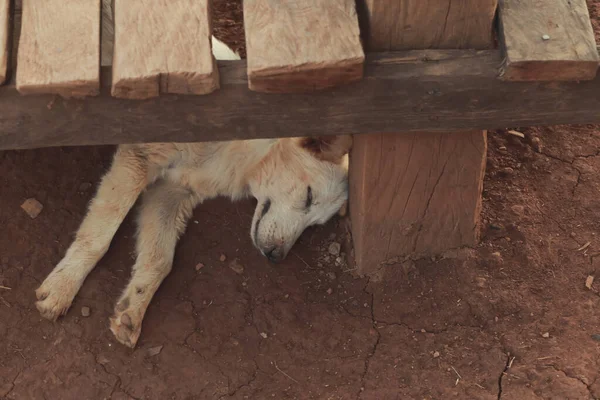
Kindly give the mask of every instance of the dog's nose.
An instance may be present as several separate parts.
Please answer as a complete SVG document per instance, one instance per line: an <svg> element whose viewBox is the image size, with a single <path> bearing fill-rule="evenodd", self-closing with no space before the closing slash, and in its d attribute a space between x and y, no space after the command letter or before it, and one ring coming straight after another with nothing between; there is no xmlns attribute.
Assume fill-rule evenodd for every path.
<svg viewBox="0 0 600 400"><path fill-rule="evenodd" d="M283 247L273 246L265 251L264 254L270 262L275 263L282 261L283 257Z"/></svg>

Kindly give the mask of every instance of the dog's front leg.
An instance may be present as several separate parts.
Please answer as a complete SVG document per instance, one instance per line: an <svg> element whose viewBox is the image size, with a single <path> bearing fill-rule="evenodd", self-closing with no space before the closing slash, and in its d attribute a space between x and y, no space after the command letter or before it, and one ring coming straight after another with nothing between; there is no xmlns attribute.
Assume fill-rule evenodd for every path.
<svg viewBox="0 0 600 400"><path fill-rule="evenodd" d="M131 348L135 347L141 332L142 322L147 308L154 294L171 269L177 240L183 232L195 206L198 202L198 198L187 189L166 182L162 182L147 191L144 197L138 224L137 257L132 273L132 277L116 306L114 315L110 320L110 328L119 342Z"/></svg>
<svg viewBox="0 0 600 400"><path fill-rule="evenodd" d="M91 202L87 213L77 233L74 241L67 251L64 257L36 291L37 302L36 306L43 317L53 320L66 313L72 302L87 276L106 252L116 231L144 188L150 180L155 178L149 175L155 173L147 158L143 156L135 146L123 146L117 150L111 168L103 178L96 195Z"/></svg>

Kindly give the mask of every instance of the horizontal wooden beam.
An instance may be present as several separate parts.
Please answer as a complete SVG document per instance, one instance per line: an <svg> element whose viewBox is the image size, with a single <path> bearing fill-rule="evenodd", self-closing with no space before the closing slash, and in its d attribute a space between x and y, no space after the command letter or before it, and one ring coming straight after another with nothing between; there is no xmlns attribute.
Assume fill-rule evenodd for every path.
<svg viewBox="0 0 600 400"><path fill-rule="evenodd" d="M70 145L92 145L164 141L191 142L292 136L437 131L445 131L575 123L600 123L600 78L585 82L505 82L498 79L502 58L500 51L429 50L368 54L363 81L313 94L269 94L253 92L248 89L245 61L220 62L221 89L205 96L167 95L142 101L111 98L110 93L110 73L108 68L102 68L103 89L100 96L78 100L49 95L21 96L11 84L0 89L0 149L15 149Z"/></svg>

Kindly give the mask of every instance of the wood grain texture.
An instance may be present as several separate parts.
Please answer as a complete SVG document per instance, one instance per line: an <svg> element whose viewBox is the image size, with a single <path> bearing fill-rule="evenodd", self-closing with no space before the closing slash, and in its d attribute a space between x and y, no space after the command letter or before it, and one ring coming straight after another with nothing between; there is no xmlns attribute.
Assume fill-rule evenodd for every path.
<svg viewBox="0 0 600 400"><path fill-rule="evenodd" d="M599 60L594 34L585 0L554 1L538 0L503 0L499 6L500 31L506 57L502 75L503 79L511 81L532 80L530 81L591 80L596 76Z"/></svg>
<svg viewBox="0 0 600 400"><path fill-rule="evenodd" d="M31 94L52 93L67 97L77 97L97 95L99 91L100 59L100 0L46 0L42 1L28 0L23 5L21 29L16 74L17 88L21 94Z"/></svg>
<svg viewBox="0 0 600 400"><path fill-rule="evenodd" d="M492 46L493 34L493 22L498 0L358 0L364 3L365 15L362 16L368 29L368 36L367 40L370 51L408 50L413 49L487 49Z"/></svg>
<svg viewBox="0 0 600 400"><path fill-rule="evenodd" d="M101 23L101 66L111 66L113 62L114 44L114 23L113 4L113 0L102 0Z"/></svg>
<svg viewBox="0 0 600 400"><path fill-rule="evenodd" d="M10 28L9 19L9 0L0 0L0 84L4 83L5 79L6 79L9 61L9 26Z"/></svg>
<svg viewBox="0 0 600 400"><path fill-rule="evenodd" d="M361 79L363 75L364 54L360 40L358 21L354 0L244 0L244 21L246 34L249 86L251 90L278 93L312 91L337 86Z"/></svg>
<svg viewBox="0 0 600 400"><path fill-rule="evenodd" d="M497 77L502 58L499 51L441 51L429 50L367 55L364 79L354 84L311 94L267 94L248 91L245 61L219 61L223 87L209 96L187 96L167 95L142 101L116 99L110 96L110 69L103 68L102 82L106 84L100 96L79 100L69 100L50 95L20 96L12 84L0 88L0 149L41 147L67 145L88 145L172 141L180 142L211 141L311 135L333 135L343 133L366 134L376 132L414 132L424 136L437 132L538 125L600 123L600 77L584 83L570 82L545 83L535 82L502 82Z"/></svg>
<svg viewBox="0 0 600 400"><path fill-rule="evenodd" d="M161 93L188 94L202 95L210 93L219 88L219 78L211 47L211 32L209 0L114 0L115 41L114 46L112 95L116 97L134 99L144 99L157 96Z"/></svg>
<svg viewBox="0 0 600 400"><path fill-rule="evenodd" d="M350 210L353 219L352 230L358 262L366 272L376 271L380 265L400 256L434 254L463 246L472 246L477 243L482 190L487 146L485 131L472 131L456 133L356 135L355 140L355 149L352 153L353 162L350 191ZM378 140L378 146L373 145L373 139Z"/></svg>
<svg viewBox="0 0 600 400"><path fill-rule="evenodd" d="M350 160L350 212L355 250L355 260L360 274L379 277L382 265L394 258L436 254L451 248L476 244L479 237L479 222L486 147L486 131L471 131L455 133L425 132L410 134L385 135L383 130L381 134L356 136ZM492 27L498 0L367 0L363 19L367 19L369 49L394 50L410 48L493 48ZM432 114L431 118L439 118L440 114Z"/></svg>

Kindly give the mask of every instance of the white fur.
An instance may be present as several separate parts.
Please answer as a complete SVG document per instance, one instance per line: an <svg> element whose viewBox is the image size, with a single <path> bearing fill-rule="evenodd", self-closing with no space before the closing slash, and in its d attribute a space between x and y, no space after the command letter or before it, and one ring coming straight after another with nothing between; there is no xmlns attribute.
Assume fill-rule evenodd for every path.
<svg viewBox="0 0 600 400"><path fill-rule="evenodd" d="M252 223L251 238L261 252L278 260L283 259L303 231L310 225L324 223L342 207L347 197L347 154L351 141L350 137L342 136L333 140L327 139L323 148L313 146L309 151L299 138L180 144L172 143L129 145L119 146L110 169L104 177L73 242L63 258L36 291L38 301L36 305L42 316L54 320L66 313L87 276L106 252L115 233L141 193L145 192L138 223L137 256L130 281L117 304L109 328L121 343L134 348L140 334L143 317L154 294L171 269L177 240L183 232L195 206L205 200L218 196L226 196L234 200L250 195L258 199L258 203ZM217 58L238 57L218 40L212 39ZM312 202L308 202L308 187L312 193ZM263 215L266 204L270 204L269 211Z"/></svg>

